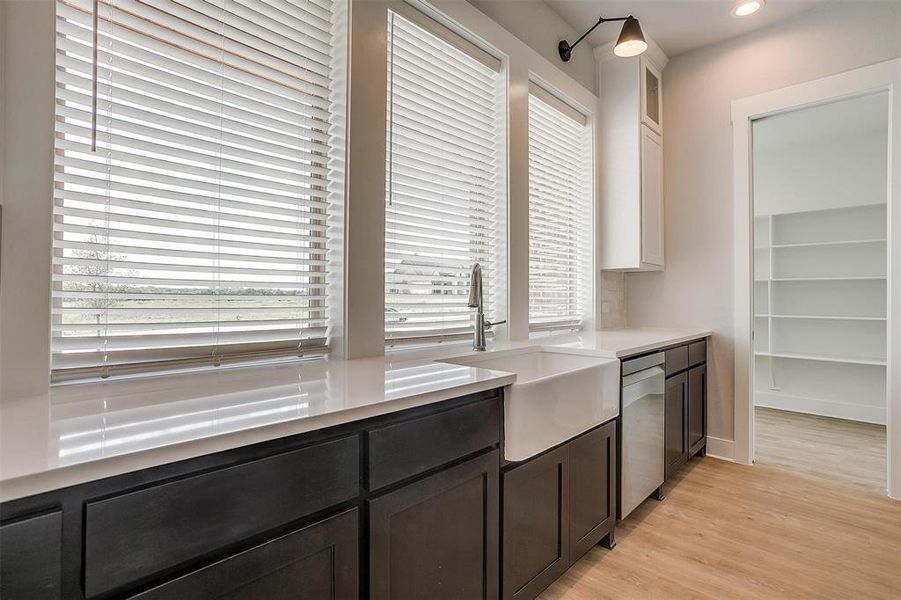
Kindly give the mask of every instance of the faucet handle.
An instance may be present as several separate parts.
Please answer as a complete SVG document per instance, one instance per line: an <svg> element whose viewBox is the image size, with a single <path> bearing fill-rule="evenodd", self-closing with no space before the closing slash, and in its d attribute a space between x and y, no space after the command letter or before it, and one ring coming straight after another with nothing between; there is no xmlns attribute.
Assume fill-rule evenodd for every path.
<svg viewBox="0 0 901 600"><path fill-rule="evenodd" d="M486 321L485 323L485 327L488 328L507 323L506 319L503 320L495 322L490 322Z"/></svg>

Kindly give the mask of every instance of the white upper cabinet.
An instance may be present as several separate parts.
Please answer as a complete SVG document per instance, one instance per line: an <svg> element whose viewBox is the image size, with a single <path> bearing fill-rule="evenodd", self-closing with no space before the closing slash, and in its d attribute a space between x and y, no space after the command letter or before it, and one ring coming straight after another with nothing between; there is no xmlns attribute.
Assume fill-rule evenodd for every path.
<svg viewBox="0 0 901 600"><path fill-rule="evenodd" d="M631 58L619 58L612 53L612 45L596 49L600 104L598 133L599 217L598 232L599 264L601 269L631 271L662 270L664 265L663 127L662 73L668 59L652 40L648 39L649 48L643 55Z"/></svg>

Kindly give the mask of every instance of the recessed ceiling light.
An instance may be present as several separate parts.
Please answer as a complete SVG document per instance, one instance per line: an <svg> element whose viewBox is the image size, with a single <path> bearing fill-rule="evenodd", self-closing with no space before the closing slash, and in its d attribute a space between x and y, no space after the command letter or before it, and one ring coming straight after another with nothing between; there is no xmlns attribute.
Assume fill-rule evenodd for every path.
<svg viewBox="0 0 901 600"><path fill-rule="evenodd" d="M760 10L765 5L765 0L739 0L734 6L731 12L733 16L742 17L750 15Z"/></svg>

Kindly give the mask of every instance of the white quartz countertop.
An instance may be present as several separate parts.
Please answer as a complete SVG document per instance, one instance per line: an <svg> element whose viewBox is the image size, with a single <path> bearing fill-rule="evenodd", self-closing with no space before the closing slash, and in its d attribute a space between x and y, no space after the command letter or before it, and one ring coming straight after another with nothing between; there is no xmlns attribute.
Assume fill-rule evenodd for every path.
<svg viewBox="0 0 901 600"><path fill-rule="evenodd" d="M712 335L711 330L697 329L639 328L627 328L629 329L607 330L580 334L569 342L563 340L555 342L555 346L575 348L595 352L599 355L614 358L624 358L661 348L678 344Z"/></svg>
<svg viewBox="0 0 901 600"><path fill-rule="evenodd" d="M119 474L411 408L511 384L515 374L439 362L442 357L472 353L445 348L428 354L397 351L384 358L345 360L327 359L55 387L44 396L3 400L0 404L0 502ZM694 329L642 329L591 332L522 342L503 342L490 345L488 352L515 352L533 346L552 346L579 354L619 358L710 335L709 331Z"/></svg>

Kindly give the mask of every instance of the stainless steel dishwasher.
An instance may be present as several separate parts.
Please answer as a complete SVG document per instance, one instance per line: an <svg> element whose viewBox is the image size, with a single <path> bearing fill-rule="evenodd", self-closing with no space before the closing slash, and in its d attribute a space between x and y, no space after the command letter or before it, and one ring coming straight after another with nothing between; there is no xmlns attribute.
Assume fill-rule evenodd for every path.
<svg viewBox="0 0 901 600"><path fill-rule="evenodd" d="M664 437L664 394L665 388L664 353L661 352L622 362L622 440L620 518L624 518L644 500L656 491L658 499L662 499L662 486L664 482L664 462L665 458Z"/></svg>

